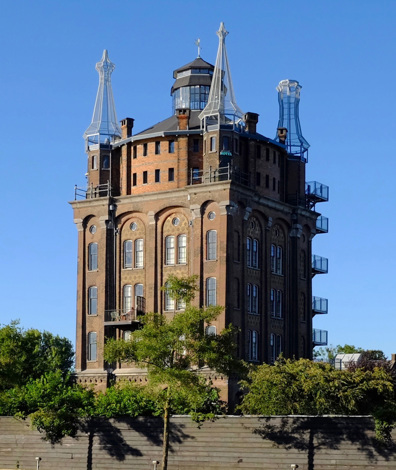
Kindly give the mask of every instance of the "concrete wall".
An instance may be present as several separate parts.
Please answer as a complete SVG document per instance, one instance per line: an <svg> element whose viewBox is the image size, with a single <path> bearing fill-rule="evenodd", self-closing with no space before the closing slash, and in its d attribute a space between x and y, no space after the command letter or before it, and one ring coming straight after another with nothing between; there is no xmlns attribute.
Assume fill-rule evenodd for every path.
<svg viewBox="0 0 396 470"><path fill-rule="evenodd" d="M249 417L225 417L213 422L206 422L200 428L187 417L172 417L171 451L169 458L169 470L185 469L206 470L223 468L232 469L290 469L291 464L297 464L299 470L363 470L374 469L379 470L396 468L396 447L387 448L376 445L374 439L374 424L372 418L358 417L275 417L271 418ZM36 469L36 457L41 457L39 469L113 469L153 469L152 460L161 461L162 420L154 418L148 418L102 421L93 424L75 438L65 438L62 443L54 446L42 440L42 435L36 431L31 430L28 423L9 417L0 417L0 469Z"/></svg>

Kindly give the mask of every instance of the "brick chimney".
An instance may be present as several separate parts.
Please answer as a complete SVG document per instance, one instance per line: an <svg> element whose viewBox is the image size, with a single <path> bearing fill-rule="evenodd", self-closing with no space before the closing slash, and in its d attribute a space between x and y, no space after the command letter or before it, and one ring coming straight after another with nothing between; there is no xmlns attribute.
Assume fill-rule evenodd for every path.
<svg viewBox="0 0 396 470"><path fill-rule="evenodd" d="M258 122L259 114L250 112L247 112L244 116L244 120L246 124L246 131L249 133L255 134L256 132L256 127Z"/></svg>
<svg viewBox="0 0 396 470"><path fill-rule="evenodd" d="M125 139L132 136L132 130L134 123L134 119L132 118L128 118L128 117L122 120L121 121L121 127L122 135L122 139Z"/></svg>
<svg viewBox="0 0 396 470"><path fill-rule="evenodd" d="M188 130L189 124L190 110L188 109L177 109L176 112L178 120L178 124L179 130Z"/></svg>

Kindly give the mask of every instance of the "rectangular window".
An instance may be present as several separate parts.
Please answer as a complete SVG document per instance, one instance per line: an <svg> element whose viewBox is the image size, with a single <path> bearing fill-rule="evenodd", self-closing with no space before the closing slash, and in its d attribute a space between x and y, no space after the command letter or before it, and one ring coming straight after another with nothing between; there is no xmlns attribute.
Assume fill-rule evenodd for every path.
<svg viewBox="0 0 396 470"><path fill-rule="evenodd" d="M123 288L123 302L122 306L123 310L123 313L127 313L131 311L132 309L132 286L130 285L124 285Z"/></svg>
<svg viewBox="0 0 396 470"><path fill-rule="evenodd" d="M164 307L165 311L170 311L174 310L175 306L175 302L173 298L170 296L168 287L168 283L165 284L164 299Z"/></svg>
<svg viewBox="0 0 396 470"><path fill-rule="evenodd" d="M248 313L250 313L251 312L252 304L251 305L252 299L252 287L250 283L247 284L246 297L246 308Z"/></svg>
<svg viewBox="0 0 396 470"><path fill-rule="evenodd" d="M276 151L273 151L273 163L276 164Z"/></svg>
<svg viewBox="0 0 396 470"><path fill-rule="evenodd" d="M253 268L258 268L259 266L259 243L257 239L253 239L252 242L252 262L251 264Z"/></svg>
<svg viewBox="0 0 396 470"><path fill-rule="evenodd" d="M87 350L88 361L96 361L97 357L97 336L96 332L89 332L88 335L88 352Z"/></svg>
<svg viewBox="0 0 396 470"><path fill-rule="evenodd" d="M95 155L93 156L92 157L92 164L91 166L92 170L97 170L98 165L97 162L97 156Z"/></svg>
<svg viewBox="0 0 396 470"><path fill-rule="evenodd" d="M168 265L174 265L175 255L175 237L173 236L167 236L165 239L165 264Z"/></svg>
<svg viewBox="0 0 396 470"><path fill-rule="evenodd" d="M89 299L88 310L88 315L97 315L97 287L95 286L91 286L93 287L89 287L88 294Z"/></svg>
<svg viewBox="0 0 396 470"><path fill-rule="evenodd" d="M210 137L210 151L212 152L216 151L216 137Z"/></svg>
<svg viewBox="0 0 396 470"><path fill-rule="evenodd" d="M159 169L155 169L155 182L158 183L160 182L160 171Z"/></svg>
<svg viewBox="0 0 396 470"><path fill-rule="evenodd" d="M269 148L266 148L266 161L270 161L269 160L270 151Z"/></svg>
<svg viewBox="0 0 396 470"><path fill-rule="evenodd" d="M132 185L135 186L137 185L137 173L133 173L132 178Z"/></svg>
<svg viewBox="0 0 396 470"><path fill-rule="evenodd" d="M174 168L169 168L168 171L168 181L174 181Z"/></svg>
<svg viewBox="0 0 396 470"><path fill-rule="evenodd" d="M266 178L266 183L265 184L266 188L269 188L269 176L267 173Z"/></svg>
<svg viewBox="0 0 396 470"><path fill-rule="evenodd" d="M223 150L229 150L229 137L227 136L223 136Z"/></svg>
<svg viewBox="0 0 396 470"><path fill-rule="evenodd" d="M143 242L143 239L138 239L136 240L135 241L135 268L143 268L144 262Z"/></svg>
<svg viewBox="0 0 396 470"><path fill-rule="evenodd" d="M207 233L207 260L216 260L217 258L217 232L214 230L209 230Z"/></svg>
<svg viewBox="0 0 396 470"><path fill-rule="evenodd" d="M206 306L212 306L216 305L216 278L210 277L212 278L207 278L206 283Z"/></svg>
<svg viewBox="0 0 396 470"><path fill-rule="evenodd" d="M168 143L168 153L174 153L175 149L174 144L174 140L170 140Z"/></svg>
<svg viewBox="0 0 396 470"><path fill-rule="evenodd" d="M256 186L260 186L261 184L261 176L260 172L256 172Z"/></svg>
<svg viewBox="0 0 396 470"><path fill-rule="evenodd" d="M283 272L283 251L281 246L277 246L276 253L276 273L278 274L282 274Z"/></svg>
<svg viewBox="0 0 396 470"><path fill-rule="evenodd" d="M124 269L128 269L132 268L132 259L133 253L132 248L133 244L132 240L125 240L123 246L123 257L124 261L123 265Z"/></svg>
<svg viewBox="0 0 396 470"><path fill-rule="evenodd" d="M247 237L246 242L246 265L249 267L253 266L252 265L252 241L250 237Z"/></svg>
<svg viewBox="0 0 396 470"><path fill-rule="evenodd" d="M90 243L88 247L88 270L91 271L96 271L98 268L98 244L96 243Z"/></svg>
<svg viewBox="0 0 396 470"><path fill-rule="evenodd" d="M251 313L256 314L258 313L258 287L257 285L253 285L252 287L251 306Z"/></svg>
<svg viewBox="0 0 396 470"><path fill-rule="evenodd" d="M186 264L187 262L187 236L184 234L178 236L178 264Z"/></svg>
<svg viewBox="0 0 396 470"><path fill-rule="evenodd" d="M143 171L143 184L147 184L148 180L148 173L147 171Z"/></svg>
<svg viewBox="0 0 396 470"><path fill-rule="evenodd" d="M276 301L276 309L275 316L278 318L282 318L282 309L283 299L283 295L282 291L278 290L277 291L276 296L277 294Z"/></svg>
<svg viewBox="0 0 396 470"><path fill-rule="evenodd" d="M251 352L250 357L252 361L257 361L258 359L258 332L253 330L252 332L251 339Z"/></svg>
<svg viewBox="0 0 396 470"><path fill-rule="evenodd" d="M136 159L137 157L137 146L135 146L137 145L133 146L133 159Z"/></svg>
<svg viewBox="0 0 396 470"><path fill-rule="evenodd" d="M276 293L275 289L271 289L270 294L270 308L271 316L274 317L276 316Z"/></svg>
<svg viewBox="0 0 396 470"><path fill-rule="evenodd" d="M199 152L199 139L193 139L193 152L195 153Z"/></svg>
<svg viewBox="0 0 396 470"><path fill-rule="evenodd" d="M143 145L143 156L147 156L148 145L149 144L145 143Z"/></svg>
<svg viewBox="0 0 396 470"><path fill-rule="evenodd" d="M160 154L160 141L156 141L155 144L155 153L156 155Z"/></svg>

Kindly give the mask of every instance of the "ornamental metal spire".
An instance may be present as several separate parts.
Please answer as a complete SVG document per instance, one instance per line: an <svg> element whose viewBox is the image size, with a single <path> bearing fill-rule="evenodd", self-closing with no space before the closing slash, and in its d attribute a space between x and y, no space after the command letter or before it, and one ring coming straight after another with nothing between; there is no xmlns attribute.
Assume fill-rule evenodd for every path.
<svg viewBox="0 0 396 470"><path fill-rule="evenodd" d="M302 134L299 115L300 91L302 87L297 80L282 80L277 87L279 107L279 115L278 128L287 128L287 134L285 144L289 153L294 155L303 157L303 154L308 151L310 145L303 136ZM279 132L275 139L275 140L280 141Z"/></svg>
<svg viewBox="0 0 396 470"><path fill-rule="evenodd" d="M121 130L118 123L115 107L111 83L111 74L116 66L109 60L107 50L104 50L101 61L96 64L96 69L99 74L99 83L94 110L91 124L85 132L83 137L91 144L98 144L105 141L114 139L121 136Z"/></svg>
<svg viewBox="0 0 396 470"><path fill-rule="evenodd" d="M218 121L223 123L232 121L237 122L242 120L244 114L238 106L235 98L226 48L225 43L225 39L228 34L226 30L223 22L221 22L219 31L216 32L219 38L219 43L215 67L207 105L200 114L200 119L202 120L210 116L217 117Z"/></svg>

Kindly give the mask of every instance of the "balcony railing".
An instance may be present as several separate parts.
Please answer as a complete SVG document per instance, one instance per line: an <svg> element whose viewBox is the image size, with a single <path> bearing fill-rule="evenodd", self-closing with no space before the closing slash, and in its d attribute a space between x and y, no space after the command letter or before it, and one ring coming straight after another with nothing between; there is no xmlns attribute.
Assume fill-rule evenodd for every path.
<svg viewBox="0 0 396 470"><path fill-rule="evenodd" d="M328 312L328 299L315 296L313 296L312 301L312 310L313 314L327 314Z"/></svg>
<svg viewBox="0 0 396 470"><path fill-rule="evenodd" d="M77 187L75 184L75 200L80 199L92 199L102 197L111 197L111 187L110 182L95 186L91 185L86 189Z"/></svg>
<svg viewBox="0 0 396 470"><path fill-rule="evenodd" d="M312 255L312 273L313 275L317 274L321 274L328 273L328 259L317 255Z"/></svg>
<svg viewBox="0 0 396 470"><path fill-rule="evenodd" d="M306 197L316 202L324 202L329 200L329 187L321 183L314 181L310 181L312 182L306 182L305 186L306 190Z"/></svg>
<svg viewBox="0 0 396 470"><path fill-rule="evenodd" d="M316 229L317 233L328 233L329 221L329 220L327 217L323 216L319 216L316 220Z"/></svg>
<svg viewBox="0 0 396 470"><path fill-rule="evenodd" d="M312 338L314 347L315 346L324 346L328 344L328 331L319 329L313 329L313 334Z"/></svg>
<svg viewBox="0 0 396 470"><path fill-rule="evenodd" d="M105 318L104 322L105 326L117 326L130 325L136 322L140 322L139 317L145 314L146 311L145 298L141 296L135 296L135 302L136 308L132 308L126 312L124 309L113 309L105 311Z"/></svg>
<svg viewBox="0 0 396 470"><path fill-rule="evenodd" d="M222 181L231 181L248 186L249 184L249 178L247 174L238 170L233 169L229 163L228 165L223 167L215 168L210 167L209 169L201 170L197 170L191 169L189 177L189 185L212 183Z"/></svg>

